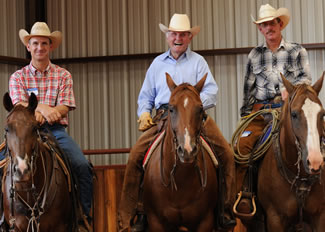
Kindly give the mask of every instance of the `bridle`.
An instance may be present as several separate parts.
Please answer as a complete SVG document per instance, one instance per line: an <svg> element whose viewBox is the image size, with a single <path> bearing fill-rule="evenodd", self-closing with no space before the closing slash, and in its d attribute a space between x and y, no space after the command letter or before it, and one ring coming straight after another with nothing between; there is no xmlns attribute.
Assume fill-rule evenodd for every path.
<svg viewBox="0 0 325 232"><path fill-rule="evenodd" d="M297 161L295 164L297 167L297 173L292 172L285 164L282 158L280 146L280 134L279 136L280 131L278 130L274 137L273 136L274 142L275 157L276 159L278 168L281 174L291 186L291 189L295 189L295 195L297 200L299 213L299 223L303 228L303 210L305 206L305 202L311 190L311 188L316 182L320 180L320 174L312 175L307 174L302 176L301 171L300 163L302 162L302 151L301 146L298 140L297 136L293 130L292 130L295 141L295 145L297 150ZM294 100L300 87L300 85L295 91L292 96L289 97L288 102L288 108L290 120L291 128L293 128L291 116L292 116L291 108ZM322 141L324 136L321 136L321 146L324 147L324 143Z"/></svg>
<svg viewBox="0 0 325 232"><path fill-rule="evenodd" d="M174 161L173 166L169 174L169 179L170 180L166 181L164 176L163 157L163 150L166 133L164 133L161 144L160 155L160 173L162 182L165 187L172 186L172 189L178 190L178 188L175 179L175 173L177 166L177 165L180 161L180 159L177 153L179 145L179 142L177 138L177 134L175 129L171 126L171 129L173 137L173 144L174 148L173 151L174 157ZM207 184L207 169L206 158L203 152L201 152L203 161L203 166L204 174L202 174L202 171L198 165L198 164L197 160L198 156L196 156L194 161L195 165L195 169L196 169L200 180L201 186L204 190ZM204 111L202 112L203 116L203 120L201 120L200 125L199 131L195 139L196 139L196 143L198 147L197 153L198 151L199 153L202 149L202 145L200 137L202 129L203 124L206 118Z"/></svg>
<svg viewBox="0 0 325 232"><path fill-rule="evenodd" d="M36 129L37 139L31 155L30 167L31 169L31 187L23 189L17 189L16 184L13 179L14 173L14 166L13 157L7 143L7 135L8 131L6 128L5 138L7 150L6 152L9 157L9 165L10 187L9 191L10 205L10 212L9 221L10 231L15 231L15 221L16 223L15 214L15 207L14 202L18 199L31 213L31 215L28 220L27 232L30 228L33 231L39 231L40 225L40 218L45 211L45 206L47 198L49 187L49 183L47 175L45 160L45 154L41 151L40 146L41 141L41 136L38 128ZM35 175L37 168L36 162L38 158L41 158L43 174L44 176L44 182L42 186L41 190L38 195L35 183ZM21 192L25 192L29 194L33 197L34 203L32 206L27 201L21 194Z"/></svg>

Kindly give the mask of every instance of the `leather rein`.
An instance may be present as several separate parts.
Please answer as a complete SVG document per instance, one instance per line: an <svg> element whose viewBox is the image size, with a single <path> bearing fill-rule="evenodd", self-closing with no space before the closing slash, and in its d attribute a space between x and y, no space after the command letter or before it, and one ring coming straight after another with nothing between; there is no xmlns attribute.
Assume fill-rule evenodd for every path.
<svg viewBox="0 0 325 232"><path fill-rule="evenodd" d="M303 224L303 210L305 206L305 201L309 194L314 183L320 180L320 174L303 176L301 174L301 170L300 165L302 161L302 150L297 138L296 134L294 132L293 134L295 138L295 143L297 151L297 155L298 155L296 164L297 168L297 173L292 172L285 164L282 158L280 146L280 131L278 129L273 138L274 144L275 156L277 163L278 168L281 174L291 186L291 189L295 189L295 195L297 200L299 213L299 223L301 227ZM297 94L299 88L297 88L294 93L289 99L289 103L288 107L289 109L289 114L291 117L291 106L293 101ZM291 126L292 128L292 120L290 120Z"/></svg>

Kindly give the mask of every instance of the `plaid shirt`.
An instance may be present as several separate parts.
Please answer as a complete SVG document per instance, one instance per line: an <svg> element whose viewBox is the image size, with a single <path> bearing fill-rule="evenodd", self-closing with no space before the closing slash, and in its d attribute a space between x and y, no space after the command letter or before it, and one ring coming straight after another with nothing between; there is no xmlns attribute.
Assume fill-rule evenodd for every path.
<svg viewBox="0 0 325 232"><path fill-rule="evenodd" d="M9 80L9 88L10 94L13 104L20 102L28 102L29 95L33 92L37 97L39 103L48 105L54 107L54 106L63 105L68 106L70 110L76 108L74 95L73 90L73 83L71 74L65 69L51 63L50 63L46 69L43 73L34 68L31 63L26 66L12 74ZM60 124L64 125L68 125L68 116L61 119Z"/></svg>
<svg viewBox="0 0 325 232"><path fill-rule="evenodd" d="M246 69L244 88L243 106L241 108L241 116L251 113L252 104L254 104L255 100L260 101L265 101L272 100L277 95L281 94L281 89L283 86L280 74L281 72L293 85L304 83L311 84L310 70L307 51L300 45L296 43L286 42L283 38L279 47L275 53L268 49L266 43L252 49L248 56L248 61Z"/></svg>

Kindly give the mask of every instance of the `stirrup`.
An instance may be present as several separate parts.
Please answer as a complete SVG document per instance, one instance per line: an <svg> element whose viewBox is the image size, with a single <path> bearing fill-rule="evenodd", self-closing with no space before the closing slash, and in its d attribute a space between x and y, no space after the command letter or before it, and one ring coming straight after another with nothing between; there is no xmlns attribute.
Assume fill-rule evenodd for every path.
<svg viewBox="0 0 325 232"><path fill-rule="evenodd" d="M243 190L238 193L238 196L236 201L233 207L233 211L236 216L241 219L247 220L251 220L255 214L256 212L256 208L255 197L252 193L246 192L243 194ZM241 205L239 204L244 204L243 208L244 207L250 208L251 209L247 210L249 212L239 212L237 209L238 205ZM245 195L244 198L243 197L244 194Z"/></svg>

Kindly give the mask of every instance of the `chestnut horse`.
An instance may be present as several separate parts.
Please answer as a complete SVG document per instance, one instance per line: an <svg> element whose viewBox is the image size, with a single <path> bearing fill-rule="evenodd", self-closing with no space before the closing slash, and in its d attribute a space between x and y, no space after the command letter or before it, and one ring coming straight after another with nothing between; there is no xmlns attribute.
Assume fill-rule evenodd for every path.
<svg viewBox="0 0 325 232"><path fill-rule="evenodd" d="M11 231L31 231L54 232L74 231L75 227L72 215L74 214L72 202L70 198L68 178L63 171L63 166L50 144L50 136L43 137L39 129L39 125L35 117L35 110L38 104L36 96L33 93L29 98L28 106L19 105L13 106L10 96L6 93L3 99L4 106L9 113L7 117L6 128L6 140L8 161L4 170L3 187L3 204L5 221Z"/></svg>
<svg viewBox="0 0 325 232"><path fill-rule="evenodd" d="M178 86L174 83L171 77L166 72L166 79L171 92L166 128L162 139L153 152L146 168L144 176L143 198L145 211L147 215L149 231L156 232L172 232L182 230L196 232L209 232L213 231L214 225L214 214L217 206L218 192L218 182L216 172L216 168L211 160L208 153L203 149L200 137L201 129L205 113L200 98L200 92L203 87L206 77L205 75L195 86L185 83Z"/></svg>
<svg viewBox="0 0 325 232"><path fill-rule="evenodd" d="M325 231L325 173L323 169L324 161L324 122L325 112L321 102L318 96L323 84L324 75L312 86L304 84L294 86L281 75L284 85L289 94L288 98L285 101L281 111L279 128L273 136L273 144L266 152L264 157L259 166L258 172L257 191L257 198L265 214L265 225L268 232L308 231L319 232Z"/></svg>

